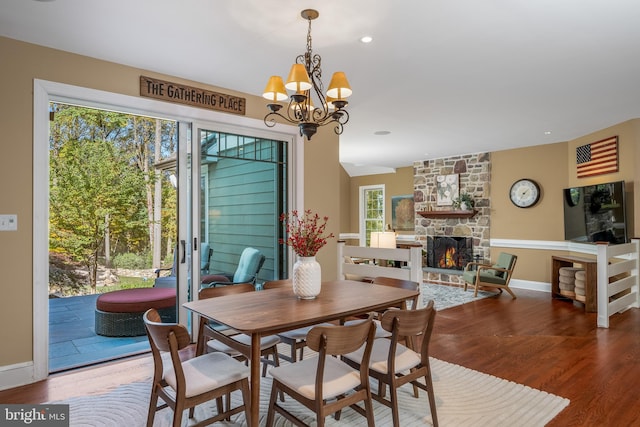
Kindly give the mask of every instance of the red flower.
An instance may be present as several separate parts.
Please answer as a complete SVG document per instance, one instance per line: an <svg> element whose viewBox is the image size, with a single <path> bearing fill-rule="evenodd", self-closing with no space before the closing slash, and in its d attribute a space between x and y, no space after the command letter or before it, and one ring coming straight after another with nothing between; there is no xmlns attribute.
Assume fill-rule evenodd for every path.
<svg viewBox="0 0 640 427"><path fill-rule="evenodd" d="M312 257L327 243L327 239L334 237L333 233L325 234L328 217L323 217L321 222L318 214L314 214L309 210L305 210L303 216L299 216L298 211L294 209L290 214L282 213L279 220L285 224L287 239L280 239L279 243L291 246L293 250L298 256L305 257Z"/></svg>

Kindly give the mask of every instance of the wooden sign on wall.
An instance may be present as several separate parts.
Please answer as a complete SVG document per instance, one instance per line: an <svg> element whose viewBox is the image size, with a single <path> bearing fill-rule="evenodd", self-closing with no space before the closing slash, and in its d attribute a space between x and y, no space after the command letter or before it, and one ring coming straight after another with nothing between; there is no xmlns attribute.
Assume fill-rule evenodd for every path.
<svg viewBox="0 0 640 427"><path fill-rule="evenodd" d="M146 97L203 108L241 115L245 115L246 102L245 98L238 97L189 86L156 79L144 76L140 76L140 95Z"/></svg>

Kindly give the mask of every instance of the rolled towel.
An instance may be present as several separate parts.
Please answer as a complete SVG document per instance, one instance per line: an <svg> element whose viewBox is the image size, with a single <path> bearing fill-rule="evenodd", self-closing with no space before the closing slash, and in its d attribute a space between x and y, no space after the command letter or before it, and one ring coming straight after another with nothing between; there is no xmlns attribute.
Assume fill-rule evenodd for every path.
<svg viewBox="0 0 640 427"><path fill-rule="evenodd" d="M575 275L577 271L581 270L580 268L576 267L562 267L560 268L559 269L559 275L562 276L566 276L575 278Z"/></svg>
<svg viewBox="0 0 640 427"><path fill-rule="evenodd" d="M562 290L573 291L575 288L576 287L572 284L565 284L561 282L560 284L559 282L559 289Z"/></svg>
<svg viewBox="0 0 640 427"><path fill-rule="evenodd" d="M564 276L559 276L559 283L574 285L575 281L575 279L574 277Z"/></svg>

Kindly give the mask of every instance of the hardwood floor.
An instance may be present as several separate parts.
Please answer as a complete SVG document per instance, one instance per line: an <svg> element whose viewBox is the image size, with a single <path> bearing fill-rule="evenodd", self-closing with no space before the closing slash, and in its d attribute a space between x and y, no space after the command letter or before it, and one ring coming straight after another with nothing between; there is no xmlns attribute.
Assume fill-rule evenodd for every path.
<svg viewBox="0 0 640 427"><path fill-rule="evenodd" d="M507 295L486 299L456 307L438 313L430 348L432 356L570 399L570 404L548 426L639 426L637 388L640 376L640 309L632 309L611 318L609 329L596 328L596 313L585 314L583 310L564 300L552 300L549 293L516 290L517 299L513 300Z"/></svg>
<svg viewBox="0 0 640 427"><path fill-rule="evenodd" d="M609 329L596 328L596 314L585 314L582 309L567 301L551 300L550 294L515 289L519 299L513 300L507 295L489 298L441 311L437 315L430 351L434 357L516 382L570 399L571 403L548 425L552 427L579 426L625 426L640 425L637 415L637 388L640 376L640 309L632 309L611 319ZM152 365L150 356L139 357L53 376L45 381L0 392L0 403L38 403L100 392L124 383L143 379L151 375Z"/></svg>

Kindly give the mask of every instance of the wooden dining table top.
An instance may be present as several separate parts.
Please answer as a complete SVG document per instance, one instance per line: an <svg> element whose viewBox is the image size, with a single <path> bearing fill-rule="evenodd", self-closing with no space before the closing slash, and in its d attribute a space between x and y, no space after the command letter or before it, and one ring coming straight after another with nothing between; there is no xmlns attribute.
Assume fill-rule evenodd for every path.
<svg viewBox="0 0 640 427"><path fill-rule="evenodd" d="M404 301L416 295L420 292L349 280L337 280L322 283L321 293L314 299L308 300L299 299L295 296L292 289L287 287L253 292L236 294L184 303L185 308L217 322L244 333L271 334L329 321L336 320L355 315L399 305Z"/></svg>

